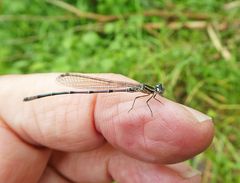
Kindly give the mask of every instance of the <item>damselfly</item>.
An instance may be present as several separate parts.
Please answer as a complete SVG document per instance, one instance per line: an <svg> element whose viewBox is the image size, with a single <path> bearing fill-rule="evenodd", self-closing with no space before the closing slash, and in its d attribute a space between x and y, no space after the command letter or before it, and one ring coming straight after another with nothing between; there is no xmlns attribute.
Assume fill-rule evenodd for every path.
<svg viewBox="0 0 240 183"><path fill-rule="evenodd" d="M57 80L57 82L65 86L71 87L77 89L82 89L78 91L73 91L55 92L37 95L24 98L23 101L29 101L45 97L60 95L73 94L87 94L102 93L125 92L141 92L145 94L140 96L139 96L134 99L132 106L129 110L129 112L133 109L136 99L148 96L150 96L146 101L146 103L152 115L152 111L149 105L149 102L152 98L161 103L163 103L155 97L158 95L162 95L164 92L164 88L162 84L157 84L153 87L149 85L141 83L127 82L108 79L98 77L90 76L92 75L73 73L66 73L58 76L56 80Z"/></svg>

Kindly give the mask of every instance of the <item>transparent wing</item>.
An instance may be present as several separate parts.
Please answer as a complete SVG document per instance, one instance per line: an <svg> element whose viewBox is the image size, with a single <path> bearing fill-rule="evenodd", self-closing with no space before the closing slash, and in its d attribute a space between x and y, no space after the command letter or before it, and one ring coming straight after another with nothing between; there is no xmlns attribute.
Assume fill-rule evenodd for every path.
<svg viewBox="0 0 240 183"><path fill-rule="evenodd" d="M137 87L141 85L139 83L135 83L119 81L112 80L96 77L85 74L69 73L65 73L67 74L62 74L57 77L57 82L62 84L62 85L74 88L83 89L90 89L94 90L107 89L125 88L132 87Z"/></svg>

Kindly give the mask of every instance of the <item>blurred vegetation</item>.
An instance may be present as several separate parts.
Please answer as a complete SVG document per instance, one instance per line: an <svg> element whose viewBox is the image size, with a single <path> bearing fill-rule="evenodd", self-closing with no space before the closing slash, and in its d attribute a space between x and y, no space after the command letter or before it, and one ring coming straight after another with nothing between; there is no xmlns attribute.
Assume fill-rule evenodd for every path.
<svg viewBox="0 0 240 183"><path fill-rule="evenodd" d="M240 83L240 2L223 0L204 0L200 1L190 0L177 1L173 0L136 0L132 1L120 0L69 0L65 1L53 0L13 0L9 1L3 0L0 5L0 74L48 72L109 72L120 73L140 81L153 84L159 81L164 82L166 89L166 97L197 109L213 117L216 128L216 136L212 145L206 152L191 160L192 165L203 171L203 182L240 182Z"/></svg>

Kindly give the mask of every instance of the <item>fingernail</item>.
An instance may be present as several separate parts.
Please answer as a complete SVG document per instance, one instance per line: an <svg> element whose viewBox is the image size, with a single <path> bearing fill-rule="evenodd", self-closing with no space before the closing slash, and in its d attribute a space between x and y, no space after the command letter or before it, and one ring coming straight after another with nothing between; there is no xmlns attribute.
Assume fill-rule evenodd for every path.
<svg viewBox="0 0 240 183"><path fill-rule="evenodd" d="M198 120L198 122L212 121L212 118L211 117L204 114L196 110L189 107L182 105Z"/></svg>
<svg viewBox="0 0 240 183"><path fill-rule="evenodd" d="M187 171L183 173L182 172L182 177L187 178L195 177L196 176L200 176L201 174L201 172L197 170L193 169L189 170L191 171Z"/></svg>

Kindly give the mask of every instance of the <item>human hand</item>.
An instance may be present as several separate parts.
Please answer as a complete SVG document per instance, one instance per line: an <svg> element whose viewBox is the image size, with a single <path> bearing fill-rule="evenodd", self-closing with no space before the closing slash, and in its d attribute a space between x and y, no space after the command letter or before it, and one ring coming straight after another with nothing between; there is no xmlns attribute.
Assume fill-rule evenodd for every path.
<svg viewBox="0 0 240 183"><path fill-rule="evenodd" d="M162 103L153 100L149 103L153 112L153 118L143 98L137 101L131 113L127 113L138 93L126 94L115 93L107 94L65 95L45 98L29 102L22 102L23 97L54 91L67 91L66 87L60 86L55 83L56 74L37 74L35 75L24 75L4 76L0 77L0 175L0 182L13 183L64 183L69 182L98 183L106 183L115 180L119 183L147 183L170 182L200 182L200 174L184 163L179 163L196 155L208 147L213 137L213 125L210 118L196 111L158 96ZM122 76L109 74L100 76L109 78L129 80Z"/></svg>

